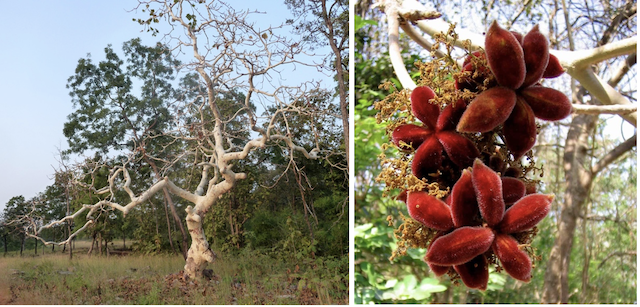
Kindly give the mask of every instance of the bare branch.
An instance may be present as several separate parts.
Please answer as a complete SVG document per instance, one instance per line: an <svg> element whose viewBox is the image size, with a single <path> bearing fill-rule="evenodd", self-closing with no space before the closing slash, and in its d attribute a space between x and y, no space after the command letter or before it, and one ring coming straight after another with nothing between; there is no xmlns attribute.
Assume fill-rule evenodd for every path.
<svg viewBox="0 0 640 307"><path fill-rule="evenodd" d="M608 82L609 85L615 87L629 71L631 67L635 65L637 61L637 53L635 52L631 54L630 54L617 70L612 76Z"/></svg>
<svg viewBox="0 0 640 307"><path fill-rule="evenodd" d="M396 75L404 88L412 90L417 86L410 76L404 65L404 62L401 55L399 40L399 32L400 18L398 10L399 10L397 2L393 0L386 0L382 6L388 20L389 44L389 56Z"/></svg>
<svg viewBox="0 0 640 307"><path fill-rule="evenodd" d="M621 156L632 148L636 146L636 140L637 134L630 138L616 146L616 147L601 158L596 164L592 166L591 171L593 175L597 174Z"/></svg>
<svg viewBox="0 0 640 307"><path fill-rule="evenodd" d="M406 22L400 22L400 26L407 35L414 41L427 50L435 51L436 57L443 57L446 55L441 49L433 50L433 44L417 32L411 25Z"/></svg>
<svg viewBox="0 0 640 307"><path fill-rule="evenodd" d="M617 91L594 73L590 67L579 71L568 71L586 90L603 104L612 105L631 105L631 102L624 96ZM633 113L620 116L634 126L637 126L637 113Z"/></svg>
<svg viewBox="0 0 640 307"><path fill-rule="evenodd" d="M610 114L625 115L633 113L637 111L637 107L634 105L589 105L573 104L572 109L573 113L578 114L591 114L595 115L602 114Z"/></svg>
<svg viewBox="0 0 640 307"><path fill-rule="evenodd" d="M587 50L566 51L554 50L551 51L558 59L563 67L567 69L567 72L573 76L572 71L579 71L593 64L598 63L613 58L624 55L628 55L634 53L637 47L637 37L632 37Z"/></svg>
<svg viewBox="0 0 640 307"><path fill-rule="evenodd" d="M607 261L614 257L633 256L637 256L637 252L635 251L617 251L619 252L614 252L606 256L598 266L598 270L602 268Z"/></svg>

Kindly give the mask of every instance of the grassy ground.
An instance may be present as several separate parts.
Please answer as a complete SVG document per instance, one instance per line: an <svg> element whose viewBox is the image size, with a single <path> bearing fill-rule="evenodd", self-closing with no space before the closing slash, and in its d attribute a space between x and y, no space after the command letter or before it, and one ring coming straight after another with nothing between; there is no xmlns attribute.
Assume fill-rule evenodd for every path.
<svg viewBox="0 0 640 307"><path fill-rule="evenodd" d="M33 250L25 252L23 257L12 255L0 259L0 304L190 304L348 304L347 277L338 273L338 262L317 260L315 265L305 268L275 260L269 256L250 253L228 257L220 256L209 268L214 270L213 280L193 283L182 281L177 273L184 267L184 260L179 256L158 255L154 256L86 256L86 250L76 250L73 260L69 260L67 254L61 254L59 249L55 252L33 257Z"/></svg>

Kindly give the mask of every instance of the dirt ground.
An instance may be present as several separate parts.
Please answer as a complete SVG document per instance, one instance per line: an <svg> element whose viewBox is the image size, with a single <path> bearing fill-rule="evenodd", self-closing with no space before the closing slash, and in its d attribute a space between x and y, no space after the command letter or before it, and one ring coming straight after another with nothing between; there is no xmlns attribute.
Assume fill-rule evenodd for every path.
<svg viewBox="0 0 640 307"><path fill-rule="evenodd" d="M5 278L0 278L0 305L26 305L30 303L24 302L12 296L12 293L8 281L10 278L10 274L8 266L5 261L0 261L0 275L5 276Z"/></svg>

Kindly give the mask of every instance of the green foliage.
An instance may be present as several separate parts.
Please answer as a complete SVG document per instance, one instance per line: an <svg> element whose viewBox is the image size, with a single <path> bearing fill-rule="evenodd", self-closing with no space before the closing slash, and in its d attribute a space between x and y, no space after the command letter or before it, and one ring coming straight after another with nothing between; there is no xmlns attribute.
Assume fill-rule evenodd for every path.
<svg viewBox="0 0 640 307"><path fill-rule="evenodd" d="M317 243L317 255L346 256L348 253L349 240L348 236L349 232L348 215L348 195L342 191L336 191L336 193L315 200L314 206L318 215L319 223L318 227L315 233L315 239Z"/></svg>
<svg viewBox="0 0 640 307"><path fill-rule="evenodd" d="M253 248L265 248L273 246L284 238L284 221L286 221L286 217L290 215L292 211L286 210L282 210L278 212L274 212L270 210L260 209L253 213L253 217L246 223L246 234L249 245Z"/></svg>
<svg viewBox="0 0 640 307"><path fill-rule="evenodd" d="M171 124L167 102L177 94L171 84L174 77L174 68L180 63L173 59L167 47L159 44L154 47L147 47L140 44L140 39L133 39L123 44L123 50L128 66L109 45L105 50L105 59L96 65L90 57L79 59L75 75L69 78L67 87L71 90L70 94L76 110L68 116L69 121L65 123L63 131L69 142L69 152L81 153L88 149L95 149L104 154L111 150L132 149L144 145L139 142L147 136L154 136ZM141 84L139 97L133 94L135 84Z"/></svg>

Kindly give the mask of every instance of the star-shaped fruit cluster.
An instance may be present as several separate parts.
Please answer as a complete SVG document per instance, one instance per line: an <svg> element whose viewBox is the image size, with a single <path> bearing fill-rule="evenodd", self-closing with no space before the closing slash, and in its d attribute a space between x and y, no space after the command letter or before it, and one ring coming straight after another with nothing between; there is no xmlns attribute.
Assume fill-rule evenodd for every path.
<svg viewBox="0 0 640 307"><path fill-rule="evenodd" d="M471 55L463 69L469 71L479 70L486 72L486 66L472 65L471 57L484 57L496 82L495 86L483 91L469 104L456 128L460 132L488 132L502 124L506 145L515 157L519 158L534 146L536 138L536 129L535 118L552 121L563 119L569 115L572 109L570 101L563 93L539 84L540 79L557 77L564 72L556 57L550 54L547 38L540 32L537 25L525 35L503 29L494 20L486 34L484 53L479 52ZM474 82L485 82L477 77L473 80L456 80L460 88L471 88Z"/></svg>
<svg viewBox="0 0 640 307"><path fill-rule="evenodd" d="M529 233L549 212L554 195L536 194L525 195L524 183L512 185L504 184L505 179L485 165L482 161L476 159L471 170L464 169L445 202L423 191L408 192L406 201L410 217L430 228L439 231L431 243L424 259L435 274L439 276L448 272L452 268L457 272L464 284L471 288L486 289L488 281L488 258L494 258L500 262L502 268L515 279L527 282L531 279L532 262L528 254L520 249L520 244L515 237L527 237Z"/></svg>
<svg viewBox="0 0 640 307"><path fill-rule="evenodd" d="M375 106L381 110L377 119L387 122L391 142L401 153L399 158L383 158L383 164L388 166L377 179L386 183L388 190L400 189L402 193L398 198L406 203L410 218L397 233L401 241L408 237L409 246L428 248L424 260L437 276L447 274L462 281L467 287L485 290L489 279L489 266L494 265L499 272L503 270L515 279L527 282L531 279L534 251L529 247L537 231L536 226L549 212L554 196L536 193L535 181L527 178L527 174L536 168L531 150L536 142L537 128L535 118L553 121L567 117L572 109L570 101L562 92L543 86L541 79L559 77L564 71L557 58L549 53L549 43L536 25L525 35L503 29L494 21L486 33L485 49L469 53L460 69L451 61L435 59L430 63L420 64L422 86L416 88L409 94L398 93ZM525 155L530 159L523 166L521 158ZM417 223L418 227L404 227L408 223ZM415 234L407 233L407 229L415 229ZM395 102L395 109L390 108Z"/></svg>

